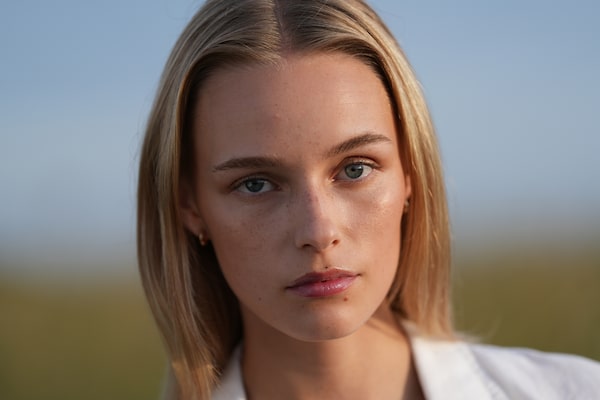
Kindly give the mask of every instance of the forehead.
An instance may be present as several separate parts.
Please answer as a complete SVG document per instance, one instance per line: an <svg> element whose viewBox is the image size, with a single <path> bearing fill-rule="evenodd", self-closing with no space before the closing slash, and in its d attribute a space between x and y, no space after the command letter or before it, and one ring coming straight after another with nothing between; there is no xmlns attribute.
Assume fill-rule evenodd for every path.
<svg viewBox="0 0 600 400"><path fill-rule="evenodd" d="M231 67L216 72L206 80L198 95L193 117L193 134L202 152L208 157L214 156L225 145L233 152L281 152L282 145L298 147L304 144L317 146L347 139L348 135L369 131L389 131L394 122L392 108L385 87L373 69L354 57L343 54L323 54L297 55L284 58L278 64ZM389 134L395 137L395 128Z"/></svg>

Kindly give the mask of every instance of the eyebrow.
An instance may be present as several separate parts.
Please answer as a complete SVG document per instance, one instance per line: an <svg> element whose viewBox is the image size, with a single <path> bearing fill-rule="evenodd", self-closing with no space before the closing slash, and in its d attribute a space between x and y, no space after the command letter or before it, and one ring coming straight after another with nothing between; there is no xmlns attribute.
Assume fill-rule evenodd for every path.
<svg viewBox="0 0 600 400"><path fill-rule="evenodd" d="M211 171L216 172L234 169L254 169L279 167L284 164L283 160L275 157L242 157L230 159L213 167ZM391 139L385 135L368 132L347 140L335 146L326 152L325 155L328 158L342 154L363 146L376 143L392 143Z"/></svg>
<svg viewBox="0 0 600 400"><path fill-rule="evenodd" d="M244 157L242 158L234 158L217 165L212 168L212 172L224 171L234 169L249 169L270 168L282 166L283 162L277 158L269 157Z"/></svg>
<svg viewBox="0 0 600 400"><path fill-rule="evenodd" d="M326 157L330 157L339 155L363 146L371 144L383 142L384 143L391 143L392 141L390 138L384 135L370 132L365 133L349 139L337 145L325 153Z"/></svg>

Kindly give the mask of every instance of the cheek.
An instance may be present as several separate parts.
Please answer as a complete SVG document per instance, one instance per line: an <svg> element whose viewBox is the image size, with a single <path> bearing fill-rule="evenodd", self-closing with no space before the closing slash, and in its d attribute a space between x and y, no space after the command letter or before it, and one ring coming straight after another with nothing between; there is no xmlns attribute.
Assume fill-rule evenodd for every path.
<svg viewBox="0 0 600 400"><path fill-rule="evenodd" d="M360 209L363 216L361 219L366 226L367 232L377 239L376 242L383 244L389 242L395 242L399 243L401 222L403 211L405 196L402 186L397 184L394 179L391 183L383 182L371 191L362 201L363 204Z"/></svg>
<svg viewBox="0 0 600 400"><path fill-rule="evenodd" d="M268 221L263 218L239 210L233 214L228 206L227 209L213 209L211 217L207 222L211 236L211 240L224 276L234 291L243 290L256 286L258 282L265 282L265 276L273 273L272 267L274 250L277 233Z"/></svg>
<svg viewBox="0 0 600 400"><path fill-rule="evenodd" d="M364 207L367 211L362 219L364 226L355 228L361 234L356 238L370 248L368 253L374 261L374 267L384 276L388 277L395 274L399 260L401 232L401 220L403 216L403 211L405 196L404 191L400 185L384 185L374 192Z"/></svg>

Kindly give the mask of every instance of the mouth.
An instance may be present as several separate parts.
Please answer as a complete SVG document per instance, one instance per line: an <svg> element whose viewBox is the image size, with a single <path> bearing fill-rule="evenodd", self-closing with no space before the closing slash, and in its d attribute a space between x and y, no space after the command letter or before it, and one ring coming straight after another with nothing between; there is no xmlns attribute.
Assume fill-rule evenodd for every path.
<svg viewBox="0 0 600 400"><path fill-rule="evenodd" d="M339 269L333 269L323 272L314 272L308 273L295 280L292 284L286 287L287 290L302 297L308 297L312 298L319 297L326 297L341 293L348 289L359 275L351 272Z"/></svg>

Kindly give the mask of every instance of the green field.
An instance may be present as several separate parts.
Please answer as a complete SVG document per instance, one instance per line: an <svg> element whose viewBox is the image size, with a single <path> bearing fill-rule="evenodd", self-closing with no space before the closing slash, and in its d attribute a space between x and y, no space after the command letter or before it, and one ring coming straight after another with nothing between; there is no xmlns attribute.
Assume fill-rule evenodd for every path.
<svg viewBox="0 0 600 400"><path fill-rule="evenodd" d="M137 284L54 284L50 285L28 284L3 280L0 289L0 399L7 400L41 399L48 400L89 399L155 399L159 390L163 368L164 358L159 339L143 299L141 290Z"/></svg>
<svg viewBox="0 0 600 400"><path fill-rule="evenodd" d="M44 399L51 400L88 399L154 399L158 397L163 369L164 357L158 336L154 328L137 281L99 284L79 283L33 283L0 277L0 400ZM546 350L576 353L600 360L600 254L587 252L563 259L554 257L540 258L493 256L464 258L456 263L454 292L457 324L460 330L478 337L483 341L505 345L533 347Z"/></svg>
<svg viewBox="0 0 600 400"><path fill-rule="evenodd" d="M600 360L600 252L597 248L584 251L566 254L542 255L538 254L520 255L487 256L485 260L477 258L462 260L454 274L454 310L458 328L463 332L472 334L485 342L509 346L531 347L547 351L574 353Z"/></svg>

